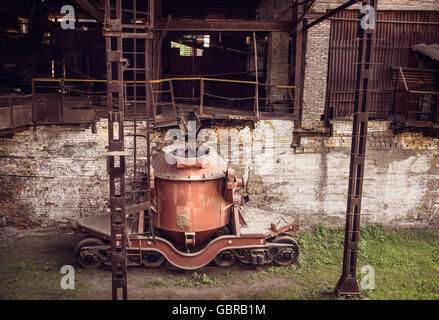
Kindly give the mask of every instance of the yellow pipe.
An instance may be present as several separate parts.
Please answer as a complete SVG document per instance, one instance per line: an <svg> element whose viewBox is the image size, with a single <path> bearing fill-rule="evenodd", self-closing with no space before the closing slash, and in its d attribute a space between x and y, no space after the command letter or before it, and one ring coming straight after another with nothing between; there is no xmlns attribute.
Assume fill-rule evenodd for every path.
<svg viewBox="0 0 439 320"><path fill-rule="evenodd" d="M253 81L247 81L233 80L223 79L205 78L201 78L202 80L209 81L227 82L233 83L237 83L254 84L258 84L257 82Z"/></svg>
<svg viewBox="0 0 439 320"><path fill-rule="evenodd" d="M287 89L292 88L296 88L296 86L274 86L277 88L282 88L280 89L284 88Z"/></svg>
<svg viewBox="0 0 439 320"><path fill-rule="evenodd" d="M201 78L197 77L198 78L190 77L188 78L170 78L154 80L150 80L149 83L158 83L170 81L179 80L201 80Z"/></svg>
<svg viewBox="0 0 439 320"><path fill-rule="evenodd" d="M250 84L254 84L263 85L259 83L254 81L243 81L239 80L221 79L210 78L194 77L190 77L186 78L170 78L154 80L150 80L149 83L160 83L170 81L189 81L198 80L211 81L224 82L237 83ZM33 80L36 82L62 82L60 81L69 82L91 82L106 83L108 80L90 79L64 79L42 78L34 78ZM296 88L296 86L274 86L277 88L283 89ZM125 83L146 83L146 81L134 81L125 81ZM117 81L109 81L112 82L119 82Z"/></svg>
<svg viewBox="0 0 439 320"><path fill-rule="evenodd" d="M90 79L62 79L44 78L34 78L33 80L36 82L61 82L62 80L65 82L93 82L106 83L107 81L108 80ZM125 81L125 83L146 83L146 81L134 81L130 80L132 81ZM119 82L117 81L109 81L112 82Z"/></svg>

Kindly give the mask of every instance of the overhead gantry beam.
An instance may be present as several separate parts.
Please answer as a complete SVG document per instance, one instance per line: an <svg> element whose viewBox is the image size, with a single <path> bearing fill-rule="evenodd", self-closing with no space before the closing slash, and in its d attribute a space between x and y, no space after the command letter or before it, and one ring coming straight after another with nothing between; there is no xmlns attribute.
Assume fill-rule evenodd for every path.
<svg viewBox="0 0 439 320"><path fill-rule="evenodd" d="M166 25L168 20L163 19L155 21L154 31L166 30L169 31L262 31L285 32L291 32L291 22L287 21L226 21L228 20L220 21L192 20L170 20L167 26Z"/></svg>
<svg viewBox="0 0 439 320"><path fill-rule="evenodd" d="M306 25L304 28L306 30L318 24L323 21L328 19L341 11L361 1L362 0L351 0L347 2L332 10L318 18L312 22Z"/></svg>
<svg viewBox="0 0 439 320"><path fill-rule="evenodd" d="M29 15L29 13L21 11L13 6L6 5L2 4L0 4L0 12L5 12L11 15L27 19L32 22L37 24L44 25L50 25L53 23L49 20L46 20Z"/></svg>
<svg viewBox="0 0 439 320"><path fill-rule="evenodd" d="M87 0L73 0L73 2L79 6L85 11L89 14L95 19L101 22L104 22L104 12L103 12L99 10L92 4Z"/></svg>

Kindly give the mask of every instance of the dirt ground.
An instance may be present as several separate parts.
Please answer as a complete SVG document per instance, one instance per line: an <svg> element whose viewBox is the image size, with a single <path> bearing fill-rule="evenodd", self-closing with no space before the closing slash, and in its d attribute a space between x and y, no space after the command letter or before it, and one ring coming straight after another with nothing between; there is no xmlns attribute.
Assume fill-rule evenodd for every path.
<svg viewBox="0 0 439 320"><path fill-rule="evenodd" d="M331 292L339 280L342 268L344 228L319 225L307 230L298 231L297 236L301 252L297 265L280 267L270 265L259 267L238 264L230 268L219 268L213 265L193 271L184 271L166 264L159 269L146 269L142 267L128 267L128 299L145 300L178 300L265 299L296 300L335 299ZM111 299L111 271L107 269L88 270L78 268L74 254L74 247L82 238L70 231L45 233L30 231L19 231L0 228L0 299L40 299L63 300ZM359 245L357 278L363 280L362 266L372 267L374 271L374 288L360 288L364 298L381 300L394 299L428 299L439 300L439 230L435 228L417 228L387 227L379 225L371 225L362 228ZM61 268L67 264L75 268L75 290L62 290L61 285L62 278L66 275L61 273Z"/></svg>
<svg viewBox="0 0 439 320"><path fill-rule="evenodd" d="M0 250L0 299L111 299L111 270L103 268L94 270L79 269L73 253L75 245L82 238L72 233L28 233L16 239L10 244L2 243ZM204 299L261 299L268 298L273 287L281 288L295 285L290 281L275 276L265 279L260 279L256 274L270 267L254 267L242 265L226 269L221 269L215 266L209 266L193 271L180 270L167 263L159 269L148 269L141 267L129 267L128 272L128 290L130 299L174 299L181 300ZM63 290L60 285L63 275L60 271L63 265L72 265L75 269L75 290Z"/></svg>

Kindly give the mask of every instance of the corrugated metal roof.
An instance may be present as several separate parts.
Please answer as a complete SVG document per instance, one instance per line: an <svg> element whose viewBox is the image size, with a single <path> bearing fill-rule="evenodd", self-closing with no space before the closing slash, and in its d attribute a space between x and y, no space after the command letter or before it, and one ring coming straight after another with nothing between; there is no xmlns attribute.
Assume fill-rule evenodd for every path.
<svg viewBox="0 0 439 320"><path fill-rule="evenodd" d="M414 46L411 48L415 51L418 51L424 54L437 61L439 61L439 44L434 44L428 45L424 43L422 43Z"/></svg>

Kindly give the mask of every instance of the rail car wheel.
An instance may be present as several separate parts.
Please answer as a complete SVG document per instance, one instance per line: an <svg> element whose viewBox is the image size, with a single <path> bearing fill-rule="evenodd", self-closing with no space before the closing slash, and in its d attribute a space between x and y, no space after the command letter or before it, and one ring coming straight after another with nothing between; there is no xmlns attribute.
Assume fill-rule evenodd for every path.
<svg viewBox="0 0 439 320"><path fill-rule="evenodd" d="M230 229L226 226L224 226L216 232L210 239L212 241L217 238L223 236L230 235L231 233Z"/></svg>
<svg viewBox="0 0 439 320"><path fill-rule="evenodd" d="M237 258L233 252L229 250L228 250L220 252L214 259L215 264L219 267L229 267L233 265L237 260Z"/></svg>
<svg viewBox="0 0 439 320"><path fill-rule="evenodd" d="M292 238L288 236L282 236L277 238L276 238L271 242L274 243L281 243L288 244L292 245L283 249L279 249L279 250L274 259L274 261L277 265L284 266L292 264L296 262L299 256L299 244Z"/></svg>
<svg viewBox="0 0 439 320"><path fill-rule="evenodd" d="M75 251L76 259L79 265L84 268L93 269L100 268L103 263L102 259L99 257L97 253L91 250L87 250L86 247L104 246L104 243L100 239L96 238L86 238L78 243L76 247L75 246Z"/></svg>
<svg viewBox="0 0 439 320"><path fill-rule="evenodd" d="M150 268L158 268L162 266L166 260L166 258L160 253L152 251L143 254L142 261L142 263L145 267Z"/></svg>

